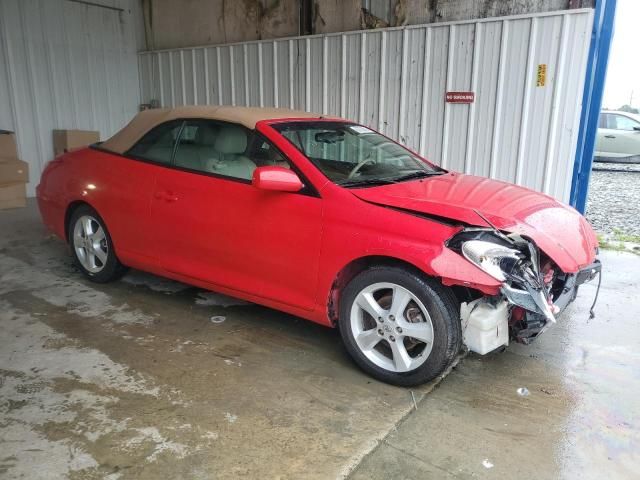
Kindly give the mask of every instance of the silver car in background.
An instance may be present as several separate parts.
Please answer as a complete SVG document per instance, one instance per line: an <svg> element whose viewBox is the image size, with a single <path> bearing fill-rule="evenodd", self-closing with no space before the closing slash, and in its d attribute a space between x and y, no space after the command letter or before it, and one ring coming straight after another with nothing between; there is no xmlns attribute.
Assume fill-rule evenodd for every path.
<svg viewBox="0 0 640 480"><path fill-rule="evenodd" d="M640 115L635 114L622 111L615 111L603 110L600 115L599 124L596 140L594 162L613 163L640 164Z"/></svg>

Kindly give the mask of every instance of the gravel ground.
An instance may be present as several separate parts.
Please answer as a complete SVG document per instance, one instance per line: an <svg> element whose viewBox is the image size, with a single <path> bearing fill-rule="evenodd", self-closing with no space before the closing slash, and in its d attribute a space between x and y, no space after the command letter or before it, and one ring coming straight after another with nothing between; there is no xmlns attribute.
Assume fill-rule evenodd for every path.
<svg viewBox="0 0 640 480"><path fill-rule="evenodd" d="M593 225L597 232L605 234L617 231L625 234L640 235L640 165L618 165L595 163L590 185L586 216Z"/></svg>

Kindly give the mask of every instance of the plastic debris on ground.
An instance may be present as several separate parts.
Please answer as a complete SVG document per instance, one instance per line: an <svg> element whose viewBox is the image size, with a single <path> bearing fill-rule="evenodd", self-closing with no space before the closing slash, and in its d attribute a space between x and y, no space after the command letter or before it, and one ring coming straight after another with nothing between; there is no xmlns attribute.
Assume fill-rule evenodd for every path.
<svg viewBox="0 0 640 480"><path fill-rule="evenodd" d="M234 414L228 412L226 413L225 414L225 419L230 423L235 423L238 418L238 416Z"/></svg>
<svg viewBox="0 0 640 480"><path fill-rule="evenodd" d="M413 403L415 410L417 410L418 409L417 404L414 393L413 391L410 391Z"/></svg>
<svg viewBox="0 0 640 480"><path fill-rule="evenodd" d="M227 317L223 316L212 316L211 318L210 316L210 321L215 324L219 324L225 321Z"/></svg>
<svg viewBox="0 0 640 480"><path fill-rule="evenodd" d="M525 387L521 387L517 389L517 391L518 395L523 396L529 396L530 394L529 390Z"/></svg>
<svg viewBox="0 0 640 480"><path fill-rule="evenodd" d="M490 459L484 459L482 463L483 466L488 469L493 468L494 464L493 463L488 460Z"/></svg>

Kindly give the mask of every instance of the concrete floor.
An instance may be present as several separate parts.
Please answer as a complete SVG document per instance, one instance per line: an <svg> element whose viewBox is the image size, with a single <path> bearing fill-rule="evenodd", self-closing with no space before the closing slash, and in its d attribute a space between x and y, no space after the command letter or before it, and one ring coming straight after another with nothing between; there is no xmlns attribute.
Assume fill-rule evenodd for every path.
<svg viewBox="0 0 640 480"><path fill-rule="evenodd" d="M44 231L33 203L26 209L0 212L0 478L254 478L547 478L636 478L640 462L640 367L637 290L640 285L640 258L629 254L604 253L605 277L595 320L588 320L587 308L595 289L587 285L560 323L532 347L513 345L504 353L481 357L469 355L439 384L415 388L416 411L410 391L381 384L361 373L346 356L336 332L287 315L134 271L121 281L106 285L92 285L74 271L64 245ZM529 396L518 396L519 387L527 387ZM225 317L222 323L211 322L212 315Z"/></svg>

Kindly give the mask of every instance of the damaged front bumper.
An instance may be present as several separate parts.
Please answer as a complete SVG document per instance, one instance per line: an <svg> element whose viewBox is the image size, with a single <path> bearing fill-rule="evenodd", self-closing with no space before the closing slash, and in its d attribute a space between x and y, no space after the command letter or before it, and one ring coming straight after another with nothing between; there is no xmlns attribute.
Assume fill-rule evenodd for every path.
<svg viewBox="0 0 640 480"><path fill-rule="evenodd" d="M598 259L574 274L566 275L561 284L556 286L552 291L544 286L538 287L529 283L523 283L525 289L503 284L500 295L491 297L483 297L461 305L461 318L464 342L470 350L480 354L484 354L507 345L511 339L519 343L528 344L557 322L557 316L576 298L579 286L592 280L601 273L601 263Z"/></svg>
<svg viewBox="0 0 640 480"><path fill-rule="evenodd" d="M558 315L575 299L580 285L595 278L601 271L601 263L597 258L589 265L572 274L561 271L551 258L539 249L533 240L515 233L501 232L482 217L491 228L468 227L447 240L447 247L461 254L470 262L502 283L498 295L472 297L472 301L461 304L461 318L464 342L470 350L483 354L508 344L510 340L528 344L555 323Z"/></svg>
<svg viewBox="0 0 640 480"><path fill-rule="evenodd" d="M525 283L526 290L517 289L505 284L501 287L501 292L506 300L515 307L520 307L523 311L519 318L514 318L510 325L512 332L512 338L518 342L527 344L545 331L552 325L556 323L556 318L576 297L579 286L594 279L601 271L601 262L597 259L592 263L575 274L568 275L554 297L543 289L537 289Z"/></svg>
<svg viewBox="0 0 640 480"><path fill-rule="evenodd" d="M513 288L506 284L501 287L501 291L505 298L513 305L521 307L526 310L542 315L551 323L555 323L556 320L555 315L563 311L569 303L575 299L578 287L583 284L594 279L601 271L601 262L597 260L573 275L568 275L561 292L551 305L548 301L547 297L541 289L536 289L532 286L527 284L525 290Z"/></svg>

